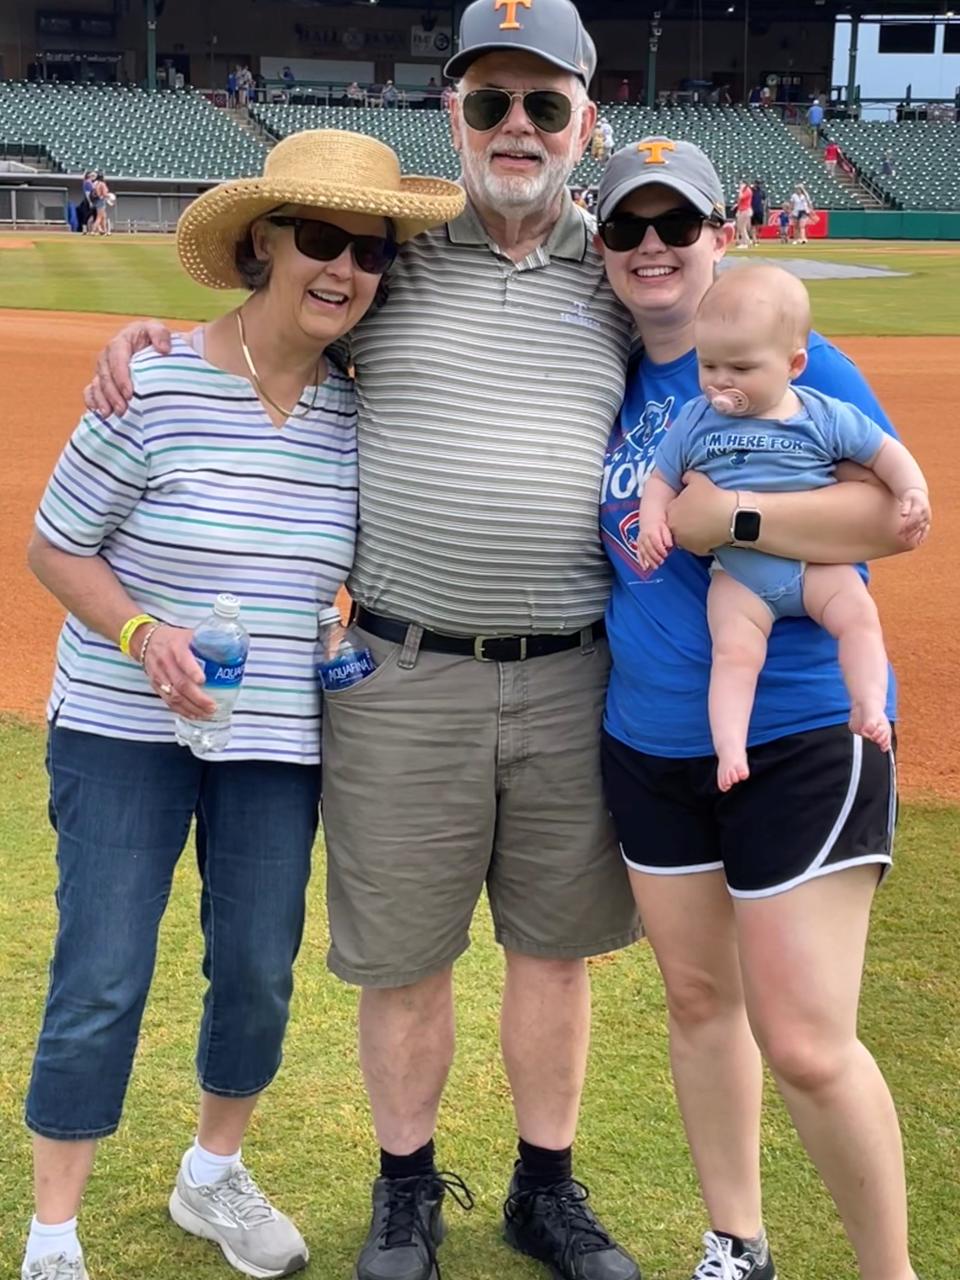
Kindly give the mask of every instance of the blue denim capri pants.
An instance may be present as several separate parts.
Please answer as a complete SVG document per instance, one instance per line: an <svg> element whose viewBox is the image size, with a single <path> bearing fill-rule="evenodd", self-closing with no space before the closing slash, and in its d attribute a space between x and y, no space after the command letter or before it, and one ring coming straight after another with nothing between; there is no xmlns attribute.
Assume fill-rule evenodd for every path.
<svg viewBox="0 0 960 1280"><path fill-rule="evenodd" d="M292 969L303 936L305 892L318 820L320 767L271 761L203 762L175 744L137 742L53 727L49 737L50 817L57 834L59 921L47 1000L26 1103L26 1124L39 1135L58 1140L96 1139L112 1133L118 1126L155 962L158 930L169 896L174 871L196 816L196 853L202 884L200 917L205 944L203 971L206 981L196 1060L198 1080L204 1091L226 1097L253 1096L269 1084L279 1068L293 982ZM184 1010L193 1004L184 991Z"/></svg>

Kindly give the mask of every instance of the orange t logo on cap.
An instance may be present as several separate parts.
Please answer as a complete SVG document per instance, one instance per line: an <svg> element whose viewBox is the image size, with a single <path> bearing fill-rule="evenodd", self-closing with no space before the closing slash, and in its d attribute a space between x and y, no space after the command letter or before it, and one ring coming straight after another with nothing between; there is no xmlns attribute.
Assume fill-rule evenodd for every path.
<svg viewBox="0 0 960 1280"><path fill-rule="evenodd" d="M517 30L522 29L522 25L517 19L517 9L519 5L530 10L533 0L495 0L494 7L495 12L502 8L506 8L506 15L500 26L500 30Z"/></svg>
<svg viewBox="0 0 960 1280"><path fill-rule="evenodd" d="M664 151L675 151L676 143L666 140L649 140L637 144L637 149L639 153L649 152L644 163L649 164L666 164L667 161L663 155Z"/></svg>

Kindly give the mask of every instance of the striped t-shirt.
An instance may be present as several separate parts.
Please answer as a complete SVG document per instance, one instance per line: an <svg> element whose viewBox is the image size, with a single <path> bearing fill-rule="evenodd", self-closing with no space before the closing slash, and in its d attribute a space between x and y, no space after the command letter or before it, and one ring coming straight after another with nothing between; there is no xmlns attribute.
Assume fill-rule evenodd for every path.
<svg viewBox="0 0 960 1280"><path fill-rule="evenodd" d="M357 493L356 413L352 380L332 366L311 413L275 428L247 380L207 364L185 339L175 336L169 358L148 351L135 356L131 370L134 392L126 415L105 420L86 413L62 454L44 494L35 522L41 534L65 553L104 557L139 609L175 626L194 627L210 612L217 592L230 591L242 599L241 619L251 635L250 652L228 746L219 758L264 759L313 764L319 760L319 697L314 668L318 608L330 605L352 562L355 540ZM173 718L136 662L70 614L59 638L54 685L47 712L60 726L107 736L154 742L173 742ZM311 403L313 388L304 389L301 406Z"/></svg>
<svg viewBox="0 0 960 1280"><path fill-rule="evenodd" d="M358 392L361 488L359 541L349 589L367 608L445 632L464 634L560 632L578 629L603 615L609 588L608 565L599 541L598 511L605 450L622 401L631 322L605 280L602 261L592 242L592 223L566 195L560 219L544 244L516 264L491 243L474 211L404 244L390 273L388 301L361 322L351 337Z"/></svg>

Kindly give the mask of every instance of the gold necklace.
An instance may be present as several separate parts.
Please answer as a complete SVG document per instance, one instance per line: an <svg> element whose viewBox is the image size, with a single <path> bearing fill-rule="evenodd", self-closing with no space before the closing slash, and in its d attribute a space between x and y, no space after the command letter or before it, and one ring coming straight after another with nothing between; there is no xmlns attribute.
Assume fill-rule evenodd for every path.
<svg viewBox="0 0 960 1280"><path fill-rule="evenodd" d="M296 418L305 417L315 409L319 386L320 358L318 358L314 373L313 395L310 404L300 409L299 402L291 409L287 409L272 398L266 390L258 374L246 341L245 327L242 316L242 308L238 308L236 312L240 343L246 364L258 394L272 407L286 418Z"/></svg>

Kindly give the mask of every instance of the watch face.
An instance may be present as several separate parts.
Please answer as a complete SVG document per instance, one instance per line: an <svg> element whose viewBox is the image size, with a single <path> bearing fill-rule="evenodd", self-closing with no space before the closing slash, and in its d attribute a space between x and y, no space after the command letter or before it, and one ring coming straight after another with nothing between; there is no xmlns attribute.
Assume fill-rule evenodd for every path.
<svg viewBox="0 0 960 1280"><path fill-rule="evenodd" d="M738 542L755 542L759 538L760 530L760 511L745 509L741 509L736 512L734 523L734 540Z"/></svg>

